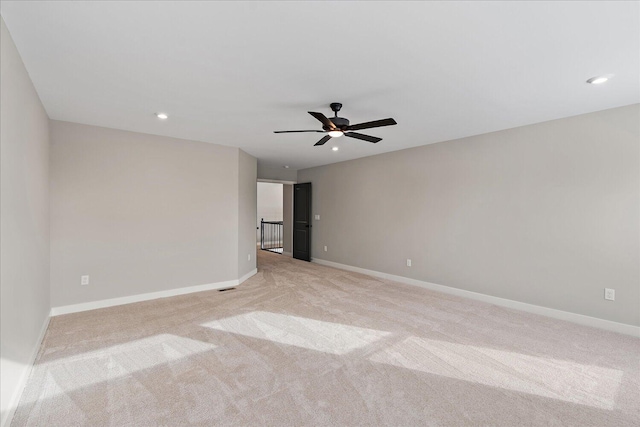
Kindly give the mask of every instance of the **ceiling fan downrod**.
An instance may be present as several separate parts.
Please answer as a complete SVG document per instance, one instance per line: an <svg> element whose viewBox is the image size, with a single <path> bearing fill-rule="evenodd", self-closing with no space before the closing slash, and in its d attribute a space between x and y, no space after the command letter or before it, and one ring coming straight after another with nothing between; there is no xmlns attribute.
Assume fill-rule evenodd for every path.
<svg viewBox="0 0 640 427"><path fill-rule="evenodd" d="M335 102L330 104L330 108L334 111L334 117L338 117L337 114L340 110L343 104Z"/></svg>

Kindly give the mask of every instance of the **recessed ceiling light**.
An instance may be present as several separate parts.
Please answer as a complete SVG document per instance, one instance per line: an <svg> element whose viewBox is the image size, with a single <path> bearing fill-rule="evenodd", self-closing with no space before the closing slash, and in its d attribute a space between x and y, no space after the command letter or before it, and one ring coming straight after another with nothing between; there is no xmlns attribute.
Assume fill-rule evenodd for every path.
<svg viewBox="0 0 640 427"><path fill-rule="evenodd" d="M283 166L283 168L288 169L289 167L290 166L287 165Z"/></svg>
<svg viewBox="0 0 640 427"><path fill-rule="evenodd" d="M609 78L613 75L602 75L604 76L599 76L593 77L587 80L587 83L592 84L600 84L604 83L609 80Z"/></svg>
<svg viewBox="0 0 640 427"><path fill-rule="evenodd" d="M158 118L162 120L166 120L168 117L168 115L164 113L156 113L157 118Z"/></svg>
<svg viewBox="0 0 640 427"><path fill-rule="evenodd" d="M339 147L335 146L333 148L332 146L332 151L338 151L339 149Z"/></svg>
<svg viewBox="0 0 640 427"><path fill-rule="evenodd" d="M343 134L343 132L339 130L333 130L335 131L330 131L329 130L328 135L334 138L339 137L341 137Z"/></svg>

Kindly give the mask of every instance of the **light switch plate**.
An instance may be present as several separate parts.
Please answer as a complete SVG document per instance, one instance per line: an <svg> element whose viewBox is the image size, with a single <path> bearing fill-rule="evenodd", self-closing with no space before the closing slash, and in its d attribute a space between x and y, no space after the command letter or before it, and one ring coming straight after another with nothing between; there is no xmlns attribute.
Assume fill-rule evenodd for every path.
<svg viewBox="0 0 640 427"><path fill-rule="evenodd" d="M320 215L318 215L316 214L314 218L316 219L314 220L320 220Z"/></svg>

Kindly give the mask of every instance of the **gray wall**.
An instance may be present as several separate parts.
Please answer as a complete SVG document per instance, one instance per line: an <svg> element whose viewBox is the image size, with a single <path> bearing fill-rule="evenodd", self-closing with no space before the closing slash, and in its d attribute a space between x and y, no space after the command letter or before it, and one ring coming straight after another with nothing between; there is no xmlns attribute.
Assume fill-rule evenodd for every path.
<svg viewBox="0 0 640 427"><path fill-rule="evenodd" d="M238 278L242 277L256 268L256 249L254 229L255 226L254 221L256 216L257 206L257 190L256 186L257 174L257 162L255 158L240 150L239 150L239 183L238 190L239 204L238 227Z"/></svg>
<svg viewBox="0 0 640 427"><path fill-rule="evenodd" d="M1 399L2 423L8 415L8 405L15 395L21 376L25 372L33 354L39 344L39 338L49 314L50 304L49 281L49 188L48 173L49 153L48 118L4 22L0 19L0 214L1 245L0 250L0 309Z"/></svg>
<svg viewBox="0 0 640 427"><path fill-rule="evenodd" d="M282 167L278 168L274 167L269 167L263 166L258 164L257 178L261 180L279 181L296 182L297 176L297 171L292 169L286 169Z"/></svg>
<svg viewBox="0 0 640 427"><path fill-rule="evenodd" d="M313 213L321 215L321 221L314 221L312 256L330 261L628 324L640 325L639 219L640 215L640 105L633 105L564 119L299 171L297 181L313 183ZM604 287L616 289L616 302L603 300ZM406 267L406 258L412 259L413 267Z"/></svg>
<svg viewBox="0 0 640 427"><path fill-rule="evenodd" d="M291 255L293 250L292 249L293 205L293 185L285 184L283 186L283 252Z"/></svg>
<svg viewBox="0 0 640 427"><path fill-rule="evenodd" d="M247 198L252 190L245 189L247 179L255 179L251 168L254 160L243 154L240 161L238 149L210 144L57 121L51 121L51 298L53 307L237 279L239 270L245 271L246 265L239 269L238 256L240 247L244 248L245 230L239 231L239 209L251 211ZM80 286L80 275L90 275L90 286ZM240 186L243 190L242 205L238 196ZM255 214L251 212L250 233ZM243 173L238 173L241 160Z"/></svg>

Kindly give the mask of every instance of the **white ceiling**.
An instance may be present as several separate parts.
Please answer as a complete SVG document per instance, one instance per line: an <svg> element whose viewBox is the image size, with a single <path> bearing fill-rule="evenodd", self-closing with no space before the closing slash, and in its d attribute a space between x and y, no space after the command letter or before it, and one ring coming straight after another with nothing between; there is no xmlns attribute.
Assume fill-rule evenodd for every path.
<svg viewBox="0 0 640 427"><path fill-rule="evenodd" d="M50 117L54 119L236 146L257 157L262 165L299 169L483 133L640 102L640 2L264 2L2 2L0 10ZM312 146L322 134L272 134L273 130L320 129L320 123L307 114L309 110L331 115L328 104L335 101L344 103L341 115L355 123L393 117L399 125L361 132L384 138L378 145L348 138L334 139L321 148ZM587 78L609 73L616 76L600 87L584 83ZM169 121L158 121L153 112L168 112ZM334 143L341 149L332 153Z"/></svg>

